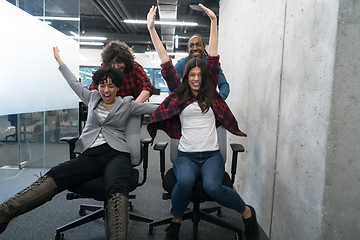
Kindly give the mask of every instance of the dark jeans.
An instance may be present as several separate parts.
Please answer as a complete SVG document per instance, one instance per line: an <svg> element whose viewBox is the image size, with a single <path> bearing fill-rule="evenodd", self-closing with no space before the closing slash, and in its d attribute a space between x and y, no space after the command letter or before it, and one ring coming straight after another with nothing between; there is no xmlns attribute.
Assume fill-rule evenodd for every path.
<svg viewBox="0 0 360 240"><path fill-rule="evenodd" d="M71 187L76 186L100 176L104 176L104 184L105 188L104 190L107 200L111 194L120 193L127 196L129 191L128 186L128 180L131 176L132 166L129 153L121 152L113 149L107 144L102 145L88 149L75 158L60 164L50 169L45 175L52 177L57 185L59 193L60 192Z"/></svg>

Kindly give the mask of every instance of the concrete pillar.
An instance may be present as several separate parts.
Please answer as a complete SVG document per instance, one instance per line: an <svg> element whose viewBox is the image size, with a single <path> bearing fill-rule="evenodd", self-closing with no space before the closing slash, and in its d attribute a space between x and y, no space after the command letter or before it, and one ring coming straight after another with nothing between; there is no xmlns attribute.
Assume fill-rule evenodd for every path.
<svg viewBox="0 0 360 240"><path fill-rule="evenodd" d="M359 71L360 53L359 49L360 29L360 2L356 0L258 0L248 1L229 0L220 2L219 31L219 48L221 64L230 85L230 94L227 101L238 120L240 128L248 134L248 138L239 138L228 134L228 142L242 142L248 150L242 155L239 165L236 184L236 188L247 203L254 206L257 211L260 224L271 239L357 239L360 234L359 200L360 139L359 121L360 117L359 94L360 88Z"/></svg>

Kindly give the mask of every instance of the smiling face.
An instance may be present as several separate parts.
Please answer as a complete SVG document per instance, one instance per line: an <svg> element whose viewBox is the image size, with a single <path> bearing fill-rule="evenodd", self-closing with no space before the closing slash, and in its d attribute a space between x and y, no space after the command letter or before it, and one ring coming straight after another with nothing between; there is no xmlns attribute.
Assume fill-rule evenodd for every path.
<svg viewBox="0 0 360 240"><path fill-rule="evenodd" d="M118 69L122 71L124 71L125 67L126 67L125 63L120 60L116 57L111 61L111 67Z"/></svg>
<svg viewBox="0 0 360 240"><path fill-rule="evenodd" d="M101 97L102 97L103 103L109 105L115 103L115 100L117 92L120 89L112 83L112 81L108 76L108 78L101 81L98 87Z"/></svg>
<svg viewBox="0 0 360 240"><path fill-rule="evenodd" d="M188 83L194 95L197 95L201 85L202 81L202 76L201 69L198 67L194 67L189 71L188 78Z"/></svg>
<svg viewBox="0 0 360 240"><path fill-rule="evenodd" d="M205 50L205 45L201 37L197 36L194 36L189 40L188 47L189 58L203 58L203 53Z"/></svg>

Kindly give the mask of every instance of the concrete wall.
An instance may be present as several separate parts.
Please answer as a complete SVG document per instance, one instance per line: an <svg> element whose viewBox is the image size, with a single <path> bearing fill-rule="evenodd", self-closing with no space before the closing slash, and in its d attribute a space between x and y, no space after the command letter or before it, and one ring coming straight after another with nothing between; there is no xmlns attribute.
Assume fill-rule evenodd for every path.
<svg viewBox="0 0 360 240"><path fill-rule="evenodd" d="M359 201L360 171L360 142L359 138L360 134L360 66L360 1L356 0L340 0L339 8L337 37L336 44L336 54L333 72L334 76L333 83L331 107L328 132L328 139L326 151L325 182L323 205L323 220L322 225L323 235L323 239L360 239L360 206Z"/></svg>
<svg viewBox="0 0 360 240"><path fill-rule="evenodd" d="M222 67L231 87L230 95L227 101L238 120L240 128L248 134L248 138L239 138L228 134L229 141L243 143L248 151L239 160L236 188L247 203L254 206L257 211L259 223L271 239L356 239L360 234L358 207L359 191L359 160L359 104L359 71L357 67L360 59L359 42L360 29L359 24L359 0L305 0L301 1L291 0L221 0L219 22L219 49Z"/></svg>

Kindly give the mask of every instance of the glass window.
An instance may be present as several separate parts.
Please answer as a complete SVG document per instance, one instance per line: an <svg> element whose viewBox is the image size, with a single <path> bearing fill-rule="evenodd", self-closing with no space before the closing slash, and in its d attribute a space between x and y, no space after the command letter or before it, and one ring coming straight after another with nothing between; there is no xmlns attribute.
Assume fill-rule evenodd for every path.
<svg viewBox="0 0 360 240"><path fill-rule="evenodd" d="M92 77L94 72L100 68L98 67L80 66L79 69L79 75L81 83L82 83L88 90L92 82Z"/></svg>
<svg viewBox="0 0 360 240"><path fill-rule="evenodd" d="M37 174L46 172L45 169L56 165L69 159L69 150L67 144L59 143L59 138L67 136L78 136L78 109L79 101L77 97L60 74L53 56L52 47L56 45L60 47L62 56L68 66L74 74L78 75L79 65L77 55L79 51L79 46L78 42L68 37L70 31L79 32L80 20L80 0L74 0L17 0L15 1L0 1L0 15L6 19L10 19L2 30L6 33L14 29L18 31L12 31L13 38L9 39L3 38L5 48L2 48L2 53L7 56L6 60L3 64L2 75L6 76L0 82L8 81L16 82L21 87L14 99L13 93L4 90L0 95L0 102L5 102L12 98L12 104L5 104L0 110L0 174L8 176L0 181L0 189L11 182L20 175L19 169L36 169ZM28 64L21 66L21 70L11 62L17 61L18 56L22 56L22 60ZM51 8L59 9L51 15L47 10ZM22 54L23 48L27 49L27 54ZM6 50L11 51L11 54L6 54ZM63 17L71 17L70 21ZM0 197L7 197L2 194ZM22 48L18 48L21 44Z"/></svg>
<svg viewBox="0 0 360 240"><path fill-rule="evenodd" d="M168 92L169 90L166 82L163 78L161 74L161 70L159 69L154 69L154 82L153 84L156 89L160 89L162 93L163 92Z"/></svg>
<svg viewBox="0 0 360 240"><path fill-rule="evenodd" d="M161 92L167 92L169 91L167 86L166 82L161 75L161 70L159 69L148 68L144 68L144 70L147 74L149 78L155 89L160 89Z"/></svg>
<svg viewBox="0 0 360 240"><path fill-rule="evenodd" d="M153 84L153 69L151 68L144 68L144 70L148 76L152 84Z"/></svg>

